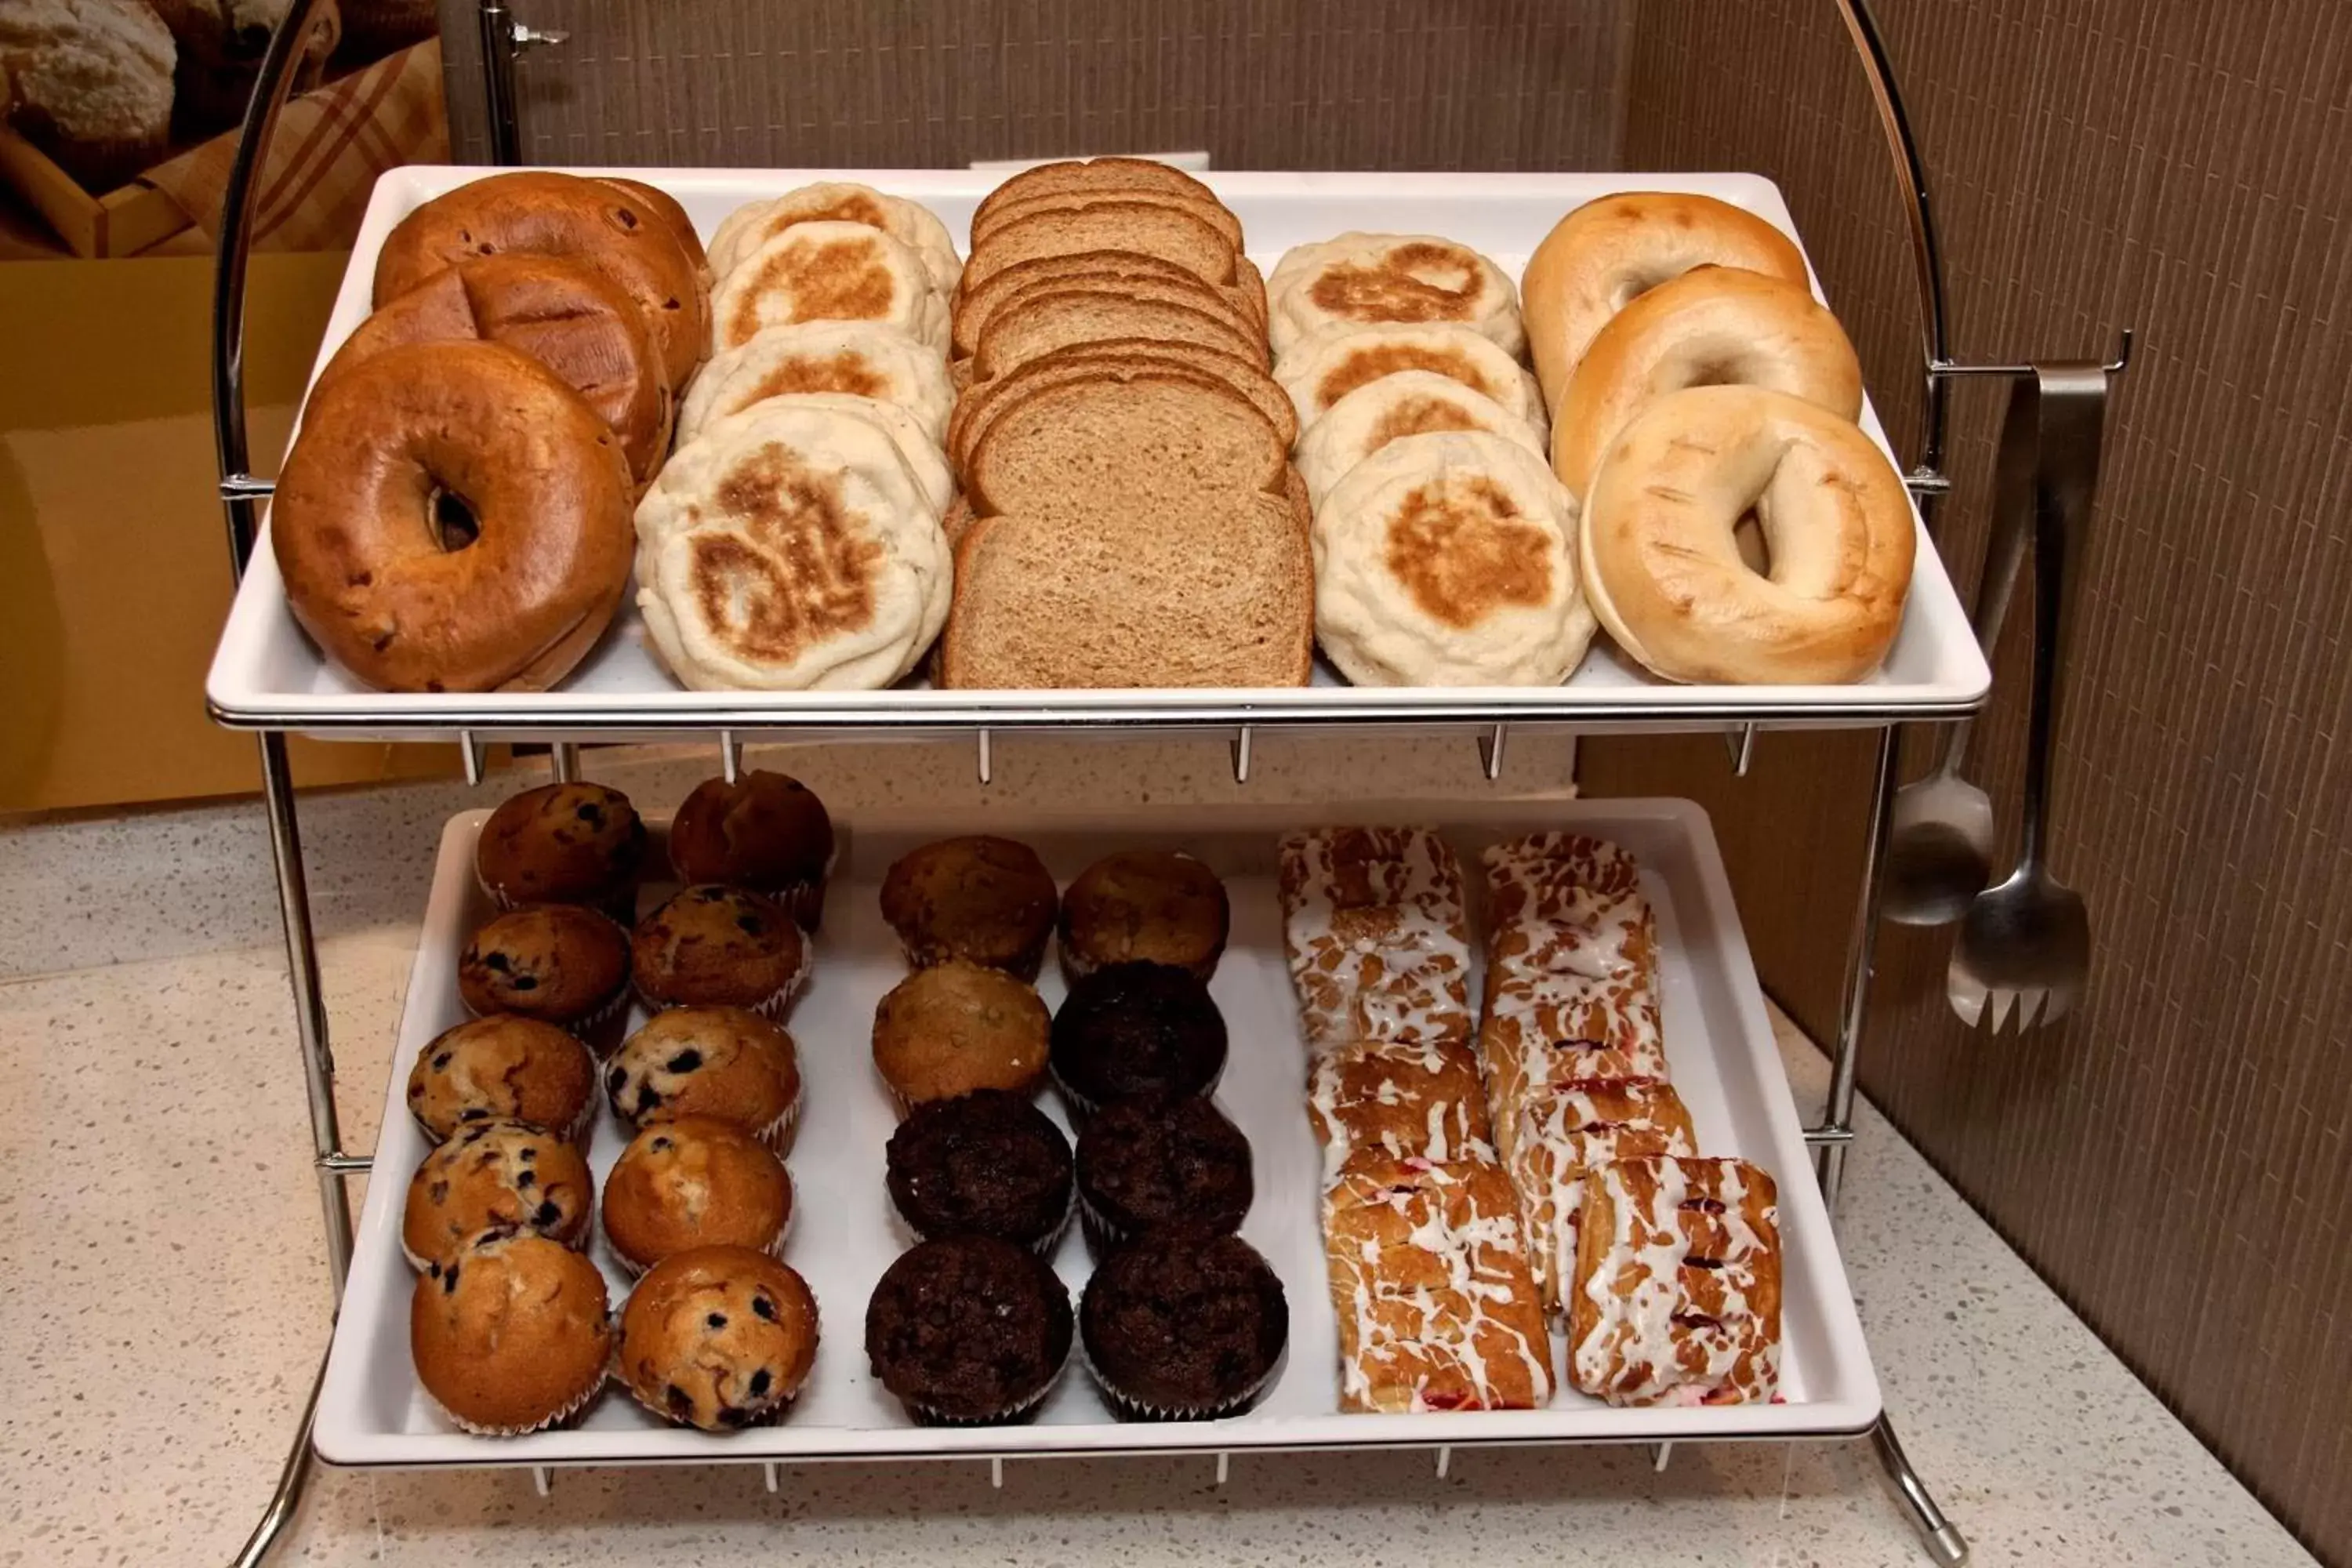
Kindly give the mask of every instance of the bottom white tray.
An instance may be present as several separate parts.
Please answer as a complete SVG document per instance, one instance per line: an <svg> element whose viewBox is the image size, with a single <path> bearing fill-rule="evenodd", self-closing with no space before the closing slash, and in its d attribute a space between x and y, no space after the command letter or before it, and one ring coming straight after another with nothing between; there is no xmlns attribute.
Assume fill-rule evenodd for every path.
<svg viewBox="0 0 2352 1568"><path fill-rule="evenodd" d="M1276 835L1329 819L1313 807L1167 809L1087 819L1006 812L845 831L810 985L788 1021L801 1050L806 1110L789 1163L800 1201L788 1256L820 1301L824 1338L812 1378L785 1422L716 1436L661 1425L614 1386L576 1427L508 1440L471 1436L454 1428L424 1398L412 1369L405 1328L413 1277L397 1246L401 1204L427 1144L403 1104L404 1079L418 1049L465 1016L456 990L456 963L470 931L491 912L470 875L481 811L458 815L446 828L386 1095L383 1131L315 1426L315 1448L331 1463L381 1466L600 1464L1761 1438L1857 1434L1875 1421L1881 1398L1715 842L1704 813L1684 801L1448 806L1440 822L1471 868L1484 842L1539 827L1564 826L1617 840L1640 857L1660 927L1667 1055L1706 1153L1748 1158L1778 1176L1785 1257L1783 1401L1765 1405L1617 1409L1565 1391L1544 1411L1376 1415L1339 1412L1336 1322L1328 1303L1318 1208L1319 1158L1304 1110L1305 1050L1282 955L1273 871ZM897 1119L869 1062L874 1004L906 971L876 900L880 877L897 856L929 838L972 830L1018 837L1035 847L1061 882L1111 847L1178 847L1203 858L1225 878L1233 906L1233 939L1211 987L1230 1027L1232 1056L1216 1099L1252 1140L1257 1199L1242 1230L1283 1279L1292 1318L1287 1363L1255 1410L1217 1422L1137 1426L1116 1421L1075 1364L1031 1424L971 1430L918 1426L870 1373L862 1352L863 1315L874 1283L908 1240L884 1190L884 1148ZM1076 1300L1092 1262L1075 1226L1055 1260ZM600 1112L590 1153L600 1182L624 1141L609 1109ZM592 1255L605 1269L617 1310L627 1283L597 1245ZM1429 821L1433 813L1351 813L1360 821ZM1041 989L1056 1005L1064 988L1050 957ZM1041 1103L1065 1121L1049 1089Z"/></svg>

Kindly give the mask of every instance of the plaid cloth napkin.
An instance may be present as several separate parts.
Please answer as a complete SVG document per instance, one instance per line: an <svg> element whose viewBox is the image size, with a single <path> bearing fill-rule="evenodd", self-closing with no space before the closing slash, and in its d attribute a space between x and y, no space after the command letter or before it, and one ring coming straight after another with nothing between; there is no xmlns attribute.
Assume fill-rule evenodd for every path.
<svg viewBox="0 0 2352 1568"><path fill-rule="evenodd" d="M449 161L439 40L426 40L290 101L282 113L260 178L256 247L278 250L348 249L353 243L372 187L382 172L403 164ZM142 179L163 193L209 236L215 229L239 134L231 131L146 172Z"/></svg>

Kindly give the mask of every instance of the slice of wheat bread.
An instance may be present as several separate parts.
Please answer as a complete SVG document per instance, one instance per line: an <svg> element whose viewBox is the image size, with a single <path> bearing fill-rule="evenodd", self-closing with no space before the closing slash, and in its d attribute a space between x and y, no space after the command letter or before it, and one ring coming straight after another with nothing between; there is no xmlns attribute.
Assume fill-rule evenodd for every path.
<svg viewBox="0 0 2352 1568"><path fill-rule="evenodd" d="M1076 290L1125 300L1154 301L1186 307L1211 317L1225 327L1234 342L1254 347L1265 342L1265 331L1242 310L1220 298L1217 292L1196 279L1173 280L1158 279L1077 276L1040 281L1003 300L989 316L989 324L973 336L974 348L996 323L1006 323L1000 341L1011 341L1003 334L1019 335L1016 323L1030 303ZM1263 356L1250 352L1244 355L1270 367L1270 346Z"/></svg>
<svg viewBox="0 0 2352 1568"><path fill-rule="evenodd" d="M1123 366L1164 365L1213 375L1240 392L1273 422L1286 448L1295 444L1298 435L1296 406L1272 376L1236 353L1206 345L1163 340L1128 338L1073 344L1026 362L995 380L965 390L950 413L945 444L952 464L960 472L1008 392L1039 379L1068 379L1071 374L1106 363Z"/></svg>
<svg viewBox="0 0 2352 1568"><path fill-rule="evenodd" d="M1013 174L982 200L973 216L976 226L1003 205L1048 195L1114 189L1145 191L1182 197L1208 205L1222 205L1213 190L1184 172L1159 161L1110 155L1090 160L1068 160L1042 164Z"/></svg>
<svg viewBox="0 0 2352 1568"><path fill-rule="evenodd" d="M1015 295L1051 282L1083 281L1089 284L1131 279L1169 282L1195 289L1237 316L1257 336L1266 332L1264 320L1253 313L1244 289L1209 285L1178 264L1155 257L1124 251L1093 251L1036 258L1002 269L975 289L960 293L953 304L950 352L967 359L976 349L980 334L995 310Z"/></svg>
<svg viewBox="0 0 2352 1568"><path fill-rule="evenodd" d="M1025 296L1016 310L999 310L984 331L970 364L973 385L993 378L1035 357L1072 344L1114 338L1144 337L1207 344L1239 355L1263 369L1270 361L1265 341L1238 332L1228 321L1187 304L1098 289L1069 288Z"/></svg>
<svg viewBox="0 0 2352 1568"><path fill-rule="evenodd" d="M1005 224L971 249L963 276L963 287L975 289L1003 268L1042 256L1099 249L1129 249L1175 262L1210 284L1223 286L1235 284L1237 248L1209 221L1180 205L1155 205L1141 202L1108 200L1077 208L1036 212Z"/></svg>
<svg viewBox="0 0 2352 1568"><path fill-rule="evenodd" d="M976 449L969 494L975 520L958 547L956 595L943 645L940 675L950 687L1009 689L1299 685L1311 673L1312 558L1276 427L1239 394L1211 377L1158 368L1038 385L1012 402Z"/></svg>
<svg viewBox="0 0 2352 1568"><path fill-rule="evenodd" d="M1073 210L1109 201L1133 202L1150 205L1179 207L1203 219L1218 230L1236 251L1244 247L1244 230L1238 218L1220 203L1204 203L1192 196L1126 186L1115 186L1027 195L998 203L983 213L975 213L970 239L974 247L985 242L989 236L1020 218L1042 212Z"/></svg>

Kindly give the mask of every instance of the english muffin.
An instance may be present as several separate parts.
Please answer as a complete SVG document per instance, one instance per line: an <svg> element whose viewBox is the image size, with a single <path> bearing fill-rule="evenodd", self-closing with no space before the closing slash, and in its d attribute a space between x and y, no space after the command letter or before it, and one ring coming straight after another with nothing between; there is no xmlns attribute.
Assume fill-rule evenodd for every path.
<svg viewBox="0 0 2352 1568"><path fill-rule="evenodd" d="M955 394L939 353L899 329L875 321L814 321L763 328L742 343L714 355L686 393L677 417L677 443L682 447L714 420L749 409L771 398L808 393L837 393L878 399L906 408L934 443L941 439Z"/></svg>
<svg viewBox="0 0 2352 1568"><path fill-rule="evenodd" d="M823 182L803 186L774 199L741 205L722 221L711 238L709 255L714 275L721 276L734 269L762 245L794 225L821 221L856 223L880 230L917 252L934 288L944 293L956 288L961 268L950 232L936 216L919 204L852 182Z"/></svg>
<svg viewBox="0 0 2352 1568"><path fill-rule="evenodd" d="M1468 247L1438 237L1349 232L1320 243L1297 247L1286 252L1267 280L1270 338L1277 353L1318 329L1398 323L1454 322L1478 331L1516 359L1527 343L1515 288L1495 263Z"/></svg>
<svg viewBox="0 0 2352 1568"><path fill-rule="evenodd" d="M1516 416L1492 399L1456 380L1429 371L1406 370L1379 378L1348 394L1313 424L1297 446L1294 459L1312 501L1318 504L1349 470L1391 441L1409 436L1448 430L1480 431L1519 444L1541 458L1549 450L1541 426Z"/></svg>
<svg viewBox="0 0 2352 1568"><path fill-rule="evenodd" d="M1318 561L1317 635L1328 657L1351 680L1361 685L1553 685L1564 679L1581 659L1598 625L1580 591L1573 558L1576 508L1543 461L1522 446L1483 433L1444 432L1402 437L1353 468L1317 509L1313 539Z"/></svg>
<svg viewBox="0 0 2352 1568"><path fill-rule="evenodd" d="M763 241L721 276L712 293L711 354L742 345L763 328L821 321L870 321L891 326L944 353L947 344L947 308L920 255L885 232L856 222L821 221L793 224Z"/></svg>
<svg viewBox="0 0 2352 1568"><path fill-rule="evenodd" d="M1544 416L1545 400L1531 373L1488 338L1471 328L1455 323L1359 326L1339 322L1297 339L1278 358L1273 374L1293 397L1302 430L1308 428L1342 398L1361 386L1399 371L1419 369L1447 376L1482 394L1532 425Z"/></svg>
<svg viewBox="0 0 2352 1568"><path fill-rule="evenodd" d="M873 689L892 685L914 667L944 622L952 586L951 566L938 514L899 448L880 426L832 408L763 406L715 422L673 458L636 510L638 603L652 646L683 683L698 689Z"/></svg>

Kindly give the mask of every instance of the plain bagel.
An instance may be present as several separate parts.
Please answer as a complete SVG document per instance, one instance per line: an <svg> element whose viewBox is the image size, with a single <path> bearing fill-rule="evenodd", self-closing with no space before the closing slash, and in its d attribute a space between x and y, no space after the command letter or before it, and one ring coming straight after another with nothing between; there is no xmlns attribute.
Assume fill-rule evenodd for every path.
<svg viewBox="0 0 2352 1568"><path fill-rule="evenodd" d="M1741 268L1700 267L1640 295L1610 321L1590 344L1558 403L1550 452L1555 471L1572 494L1585 495L1601 456L1619 430L1647 404L1664 394L1696 385L1732 384L1761 386L1803 398L1852 421L1859 417L1863 393L1860 362L1838 321L1805 288Z"/></svg>
<svg viewBox="0 0 2352 1568"><path fill-rule="evenodd" d="M1804 400L1763 388L1720 384L1675 391L1652 403L1622 430L1603 458L1582 514L1579 550L1586 595L1601 624L1627 654L1657 675L1675 681L1801 685L1853 683L1877 668L1896 634L1913 569L1916 528L1901 480L1885 457L1853 423ZM1744 563L1734 534L1741 517L1755 511L1771 559L1768 575Z"/></svg>
<svg viewBox="0 0 2352 1568"><path fill-rule="evenodd" d="M1574 368L1607 321L1640 294L1699 265L1738 267L1803 286L1810 280L1803 256L1791 239L1765 219L1715 198L1675 193L1631 192L1601 198L1571 211L1548 234L1530 259L1521 283L1522 317L1538 379L1550 404L1559 405Z"/></svg>
<svg viewBox="0 0 2352 1568"><path fill-rule="evenodd" d="M497 342L444 342L391 347L318 386L279 479L269 523L274 552L296 619L335 661L373 688L404 691L543 690L564 676L602 636L629 580L633 484L616 437L572 389L535 360Z"/></svg>

